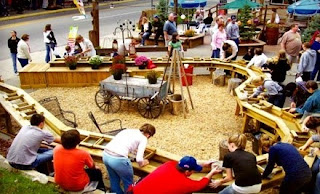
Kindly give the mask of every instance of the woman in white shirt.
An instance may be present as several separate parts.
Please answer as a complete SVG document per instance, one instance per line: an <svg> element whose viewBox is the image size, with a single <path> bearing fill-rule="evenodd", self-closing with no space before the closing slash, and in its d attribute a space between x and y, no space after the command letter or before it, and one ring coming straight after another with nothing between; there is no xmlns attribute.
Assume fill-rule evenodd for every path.
<svg viewBox="0 0 320 194"><path fill-rule="evenodd" d="M90 56L95 56L96 54L96 50L95 50L93 45L91 41L88 39L83 38L81 35L78 35L76 38L76 42L79 43L80 46L82 50L81 55L83 56L92 57Z"/></svg>
<svg viewBox="0 0 320 194"><path fill-rule="evenodd" d="M45 60L47 64L50 60L50 56L51 50L52 48L53 52L57 44L54 34L51 28L51 24L47 24L45 27L44 31L43 32L44 41L46 48L46 55Z"/></svg>
<svg viewBox="0 0 320 194"><path fill-rule="evenodd" d="M30 48L28 44L29 36L28 34L23 34L19 42L18 41L17 50L17 56L18 60L20 63L22 67L26 66L28 63L32 61L30 54Z"/></svg>
<svg viewBox="0 0 320 194"><path fill-rule="evenodd" d="M261 48L256 48L254 52L255 52L255 55L254 56L250 61L246 67L249 68L253 65L256 67L261 68L266 64L268 57L263 53Z"/></svg>
<svg viewBox="0 0 320 194"><path fill-rule="evenodd" d="M133 168L130 160L128 157L129 153L133 153L136 152L136 162L142 167L150 163L148 160L143 158L144 153L147 144L147 140L155 134L156 130L154 126L150 124L145 124L138 129L127 129L122 131L115 136L107 145L103 153L103 161L107 169L109 175L111 187L111 192L119 194L123 194L133 182ZM120 181L122 181L124 185L124 192L120 186Z"/></svg>

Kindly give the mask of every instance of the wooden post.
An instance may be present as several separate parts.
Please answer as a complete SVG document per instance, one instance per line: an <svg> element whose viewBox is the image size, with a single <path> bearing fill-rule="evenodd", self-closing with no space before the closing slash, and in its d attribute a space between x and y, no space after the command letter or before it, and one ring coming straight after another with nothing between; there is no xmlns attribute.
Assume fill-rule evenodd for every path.
<svg viewBox="0 0 320 194"><path fill-rule="evenodd" d="M92 21L93 29L94 30L89 31L89 37L94 46L95 47L99 47L99 42L100 38L99 33L99 3L98 1L100 0L93 0L92 3L92 8L91 15L93 19Z"/></svg>
<svg viewBox="0 0 320 194"><path fill-rule="evenodd" d="M178 0L174 0L174 10L177 17L178 15Z"/></svg>
<svg viewBox="0 0 320 194"><path fill-rule="evenodd" d="M249 116L246 114L244 114L243 126L242 127L241 132L242 134L245 133L249 122Z"/></svg>

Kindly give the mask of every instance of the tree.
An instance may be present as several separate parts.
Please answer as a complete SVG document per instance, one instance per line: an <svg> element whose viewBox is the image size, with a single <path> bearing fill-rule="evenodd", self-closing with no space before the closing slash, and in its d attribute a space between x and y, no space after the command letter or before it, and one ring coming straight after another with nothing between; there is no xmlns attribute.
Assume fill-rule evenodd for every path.
<svg viewBox="0 0 320 194"><path fill-rule="evenodd" d="M253 17L250 6L246 5L245 4L244 8L243 8L239 10L240 12L238 18L241 23L239 26L240 34L240 36L242 40L251 40L256 34L255 30L255 26L252 20L253 20Z"/></svg>
<svg viewBox="0 0 320 194"><path fill-rule="evenodd" d="M157 13L161 21L166 21L168 16L168 4L167 0L159 0L158 5L156 7Z"/></svg>
<svg viewBox="0 0 320 194"><path fill-rule="evenodd" d="M304 31L302 35L302 42L309 42L311 40L312 36L316 31L320 29L320 15L316 15L312 17L311 21L308 26Z"/></svg>

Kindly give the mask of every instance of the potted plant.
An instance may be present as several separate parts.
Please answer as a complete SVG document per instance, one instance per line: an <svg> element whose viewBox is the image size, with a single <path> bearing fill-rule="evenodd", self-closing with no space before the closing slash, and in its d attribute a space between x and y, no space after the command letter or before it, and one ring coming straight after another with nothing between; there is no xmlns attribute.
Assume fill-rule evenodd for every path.
<svg viewBox="0 0 320 194"><path fill-rule="evenodd" d="M184 34L184 36L189 37L193 37L195 35L195 31L191 29L190 30L186 30Z"/></svg>
<svg viewBox="0 0 320 194"><path fill-rule="evenodd" d="M102 63L102 58L100 56L96 55L94 56L92 56L89 61L90 66L91 64L92 69L99 69L99 67Z"/></svg>
<svg viewBox="0 0 320 194"><path fill-rule="evenodd" d="M241 40L243 40L246 42L250 42L256 34L255 30L255 26L252 22L253 17L250 6L246 5L240 10L240 12L238 18L240 22L238 23L239 27Z"/></svg>
<svg viewBox="0 0 320 194"><path fill-rule="evenodd" d="M125 64L112 64L112 66L110 68L110 72L113 76L115 80L121 80L122 78L122 74L126 72L127 68Z"/></svg>
<svg viewBox="0 0 320 194"><path fill-rule="evenodd" d="M76 56L67 56L69 57L65 57L64 62L65 60L65 64L68 68L69 67L70 70L75 70L77 65L77 60L78 60Z"/></svg>
<svg viewBox="0 0 320 194"><path fill-rule="evenodd" d="M135 61L135 65L139 67L139 69L145 69L149 61L150 60L146 57L144 56L140 56L136 58Z"/></svg>
<svg viewBox="0 0 320 194"><path fill-rule="evenodd" d="M112 64L125 64L125 57L121 55L118 55L112 58Z"/></svg>
<svg viewBox="0 0 320 194"><path fill-rule="evenodd" d="M146 77L148 80L149 84L155 84L157 83L157 79L160 77L160 73L153 70L151 71L149 71L146 76Z"/></svg>
<svg viewBox="0 0 320 194"><path fill-rule="evenodd" d="M277 45L279 34L279 24L273 23L268 23L266 26L266 41L268 45Z"/></svg>

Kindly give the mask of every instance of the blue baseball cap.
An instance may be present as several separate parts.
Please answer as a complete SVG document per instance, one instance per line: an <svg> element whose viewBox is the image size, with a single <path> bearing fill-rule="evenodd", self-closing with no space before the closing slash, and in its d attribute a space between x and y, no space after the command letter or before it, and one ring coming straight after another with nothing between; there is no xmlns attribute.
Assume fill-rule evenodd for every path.
<svg viewBox="0 0 320 194"><path fill-rule="evenodd" d="M158 18L159 20L159 16L158 15L154 15L154 18Z"/></svg>
<svg viewBox="0 0 320 194"><path fill-rule="evenodd" d="M236 20L236 15L232 15L231 18L232 20Z"/></svg>
<svg viewBox="0 0 320 194"><path fill-rule="evenodd" d="M193 170L199 172L202 170L202 166L198 165L196 159L194 157L190 156L184 156L179 162L178 166L185 170Z"/></svg>

